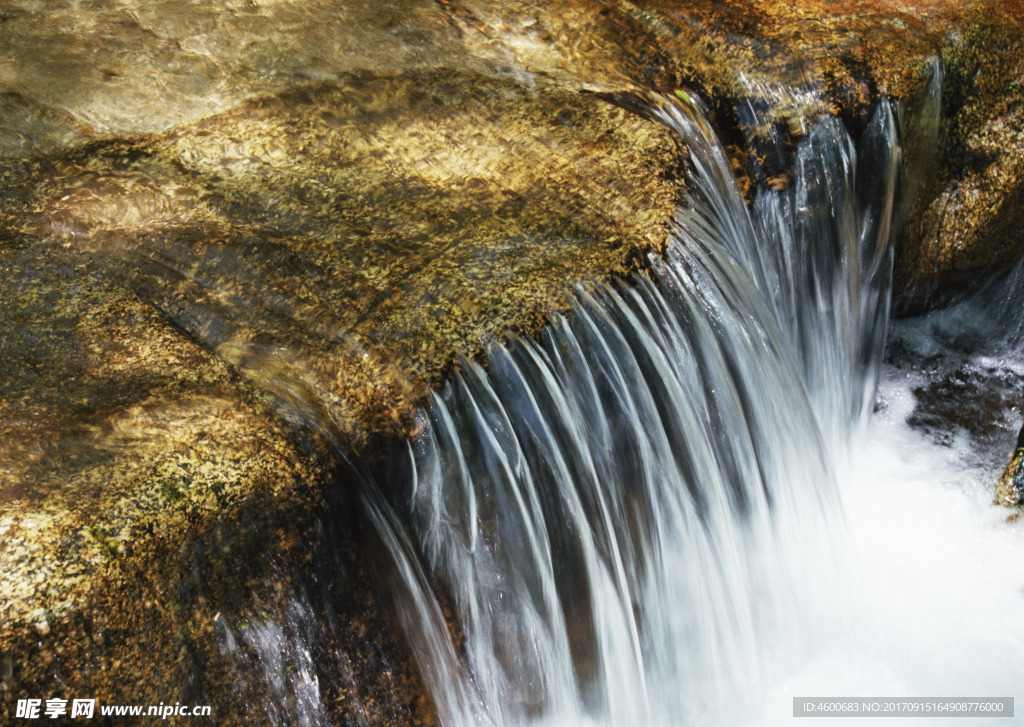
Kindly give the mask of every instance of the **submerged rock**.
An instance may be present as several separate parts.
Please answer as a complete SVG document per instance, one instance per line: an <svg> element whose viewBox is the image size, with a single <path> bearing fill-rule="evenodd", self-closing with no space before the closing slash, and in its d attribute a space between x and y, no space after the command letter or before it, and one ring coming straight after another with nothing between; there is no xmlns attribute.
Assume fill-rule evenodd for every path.
<svg viewBox="0 0 1024 727"><path fill-rule="evenodd" d="M1001 462L1008 443L1012 443L1017 419L1020 415L1019 402L1024 392L1024 376L1012 367L965 364L943 371L933 372L931 380L913 389L916 405L906 423L924 432L937 444L952 446L959 436L965 435L970 444L972 463L993 466ZM928 371L926 362L922 368Z"/></svg>
<svg viewBox="0 0 1024 727"><path fill-rule="evenodd" d="M477 356L488 336L536 332L568 286L632 270L646 251L659 249L676 199L677 148L668 131L588 94L532 89L507 79L453 72L384 77L360 74L259 99L162 134L106 140L23 160L8 168L3 193L0 293L9 308L0 323L0 423L3 445L0 651L10 667L2 683L9 694L97 697L104 703L208 702L215 693L218 721L292 721L290 686L270 705L260 693L271 642L293 655L281 662L286 686L301 670L302 638L324 650L312 663L324 684L315 701L374 723L426 722L430 710L375 598L364 555L331 567L325 549L360 550L353 508L359 482L338 467L345 456L373 457L373 439L406 430L415 404L458 355ZM293 623L296 600L308 599L314 634Z"/></svg>
<svg viewBox="0 0 1024 727"><path fill-rule="evenodd" d="M348 443L356 450L374 433L402 431L413 404L458 355L475 356L488 336L536 331L548 312L564 307L563 291L576 283L630 271L646 251L661 249L678 192L675 182L676 147L669 131L586 94L532 90L510 81L449 72L383 77L364 74L249 102L234 110L156 136L90 144L64 155L33 160L16 183L25 197L14 225L27 237L47 241L64 259L128 288L211 351L266 387L286 369L298 385L316 388Z"/></svg>
<svg viewBox="0 0 1024 727"><path fill-rule="evenodd" d="M91 274L50 241L10 240L0 255L0 291L6 306L0 329L0 502L0 605L3 717L13 719L16 698L98 698L102 704L212 704L221 724L231 712L259 721L243 694L235 696L234 684L246 681L234 656L224 650L219 620L237 626L247 610L263 609L267 619L280 618L288 595L311 566L317 542L311 524L322 515L329 478L325 463L217 358L191 341L149 305L118 286ZM387 701L399 693L370 668L361 684L362 694L377 692L383 714L396 711ZM346 631L375 618L371 602L336 606L351 613ZM353 661L380 661L351 637L346 641Z"/></svg>

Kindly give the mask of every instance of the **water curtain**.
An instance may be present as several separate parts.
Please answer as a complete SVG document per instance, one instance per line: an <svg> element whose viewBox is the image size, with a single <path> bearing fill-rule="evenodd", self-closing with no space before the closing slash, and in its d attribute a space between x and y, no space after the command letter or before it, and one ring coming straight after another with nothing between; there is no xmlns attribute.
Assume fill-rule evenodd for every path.
<svg viewBox="0 0 1024 727"><path fill-rule="evenodd" d="M763 675L811 646L841 609L842 523L833 471L849 435L870 412L888 318L893 249L892 232L900 159L896 115L883 99L856 145L836 118L821 118L789 151L790 181L779 189L762 185L748 208L700 102L682 93L680 99L652 98L645 111L680 134L688 153L688 194L675 219L666 255L650 257L650 270L614 284L585 286L572 292L572 312L555 317L541 338L490 346L487 368L465 360L448 387L434 396L409 447L410 477L395 513L376 494L365 499L368 511L397 565L395 593L405 631L443 723L454 725L550 723L579 724L707 724L735 719L755 696ZM431 585L453 608L447 620Z"/></svg>

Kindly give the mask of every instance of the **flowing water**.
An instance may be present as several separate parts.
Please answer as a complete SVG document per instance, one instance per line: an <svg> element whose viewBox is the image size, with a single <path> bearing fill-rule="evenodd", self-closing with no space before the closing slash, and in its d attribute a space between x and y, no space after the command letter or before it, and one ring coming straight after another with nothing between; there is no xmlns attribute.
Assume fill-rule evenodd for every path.
<svg viewBox="0 0 1024 727"><path fill-rule="evenodd" d="M555 319L540 342L518 341L489 348L487 370L469 361L434 401L410 447L411 483L405 495L413 538L433 581L453 601L463 639L461 653L451 647L432 592L411 585L405 595L407 634L446 724L600 723L605 724L732 724L749 717L773 675L790 668L843 622L846 540L833 467L872 404L888 315L892 254L891 231L900 154L893 111L883 101L857 149L837 120L825 118L797 145L791 161L793 181L784 191L763 190L749 213L722 150L700 109L689 103L654 102L648 112L678 132L688 146L691 193L679 213L666 258L651 258L652 273L619 285L577 290L572 313ZM408 550L395 543L393 556L414 570ZM381 516L377 525L386 531L394 526Z"/></svg>
<svg viewBox="0 0 1024 727"><path fill-rule="evenodd" d="M1024 673L1024 633L1020 618L1024 601L1024 564L1017 555L1024 544L1024 528L1005 522L1007 511L992 505L993 487L1021 423L1020 401L1024 390L1024 363L1019 314L1023 291L1019 269L1013 277L945 310L892 325L892 349L883 368L878 413L852 447L852 465L840 482L854 555L849 562L852 601L847 626L822 642L811 661L775 682L754 725L789 724L792 696L838 694L921 696L1019 696L1020 675ZM955 721L959 724L998 724L1016 721L980 718ZM923 724L927 719L884 720L882 724ZM811 724L827 724L833 720L807 720Z"/></svg>
<svg viewBox="0 0 1024 727"><path fill-rule="evenodd" d="M222 650L237 664L239 700L273 725L381 724L394 716L352 687L371 669L388 670L389 647L362 664L345 652L355 638L377 649L379 613L359 623L355 637L338 624L364 606L339 602L359 591L341 536L361 528L363 555L395 617L441 724L452 727L537 725L714 726L791 724L794 696L1013 697L1024 673L1024 528L991 505L993 484L1020 426L1024 386L1024 269L943 311L894 324L889 318L894 238L938 158L943 76L935 59L914 119L883 99L853 136L831 115L800 114L821 104L821 90L738 77L736 119L749 136L758 189L748 205L702 104L687 94L616 100L675 131L686 151L686 196L675 217L665 253L631 278L567 291L572 306L535 339L490 344L484 363L466 360L420 412L414 434L384 471L370 475L346 459L333 370L301 352L340 351L365 360L368 379L379 373L340 315L380 299L332 295L329 267L292 255L278 236L315 240L330 226L317 216L347 196L379 197L360 165L333 190L317 190L319 165L297 165L280 183L259 164L283 173L288 149L324 150L315 134L290 146L247 145L248 127L231 115L223 153L192 158L187 134L111 145L111 174L81 170L82 225L116 223L100 258L160 312L255 385L309 446L339 468L337 490L351 486L360 507L351 514L348 490L323 506L311 572L290 582L287 609L215 617ZM508 78L531 90L552 38L533 17L507 40L467 31L446 3L247 3L169 13L133 2L96 15L86 30L77 3L56 4L43 24L30 1L7 18L17 85L0 100L0 155L14 159L93 142L94 135L160 131L298 83L326 82L292 117L251 119L263 141L298 133L302 108L320 109L314 129L386 121L401 133L376 137L373 147L406 143L418 123L447 123L453 102L430 83L453 67L458 100L477 82L488 120L526 99ZM266 176L288 201L259 211L274 235L206 244L208 219L199 214L140 243L133 225L208 202L245 228L251 212L233 183ZM654 14L623 2L619 12L647 24L652 38L670 35ZM328 136L358 154L376 126ZM331 106L358 95L360 112L349 118ZM385 200L420 194L418 186L396 184ZM120 40L105 50L88 38L92 31ZM58 215L53 225L74 238L77 228ZM213 185L203 195L192 189L192 175ZM399 231L388 255L407 254ZM121 236L144 250L121 255ZM955 724L1003 724L1003 719L966 719ZM170 157L184 176L160 167ZM305 290L309 274L326 279Z"/></svg>
<svg viewBox="0 0 1024 727"><path fill-rule="evenodd" d="M899 171L920 168L902 159L899 110L882 101L855 144L839 121L825 116L788 146L774 139L791 177L779 190L763 184L752 207L744 202L723 151L698 102L650 98L643 111L678 132L688 151L688 195L675 220L667 252L630 280L571 290L572 311L554 318L541 338L490 345L485 366L464 360L445 390L434 395L389 480L363 484L362 509L389 564L386 589L439 718L444 725L719 725L789 723L794 696L1013 696L1014 676L1024 672L1024 630L1020 616L1024 569L1013 555L1023 536L989 506L990 485L1020 417L1004 402L986 451L962 431L942 431L926 392L938 376L997 371L1003 380L1024 381L1019 338L1003 318L969 303L933 318L896 325L897 350L884 365L895 225L909 207L899 196ZM327 724L317 673L301 635L311 611L299 597L289 633L271 623L249 631L246 648L263 666L267 715L276 723ZM978 327L974 347L937 343ZM987 301L1013 299L1012 282ZM285 676L280 654L299 666Z"/></svg>

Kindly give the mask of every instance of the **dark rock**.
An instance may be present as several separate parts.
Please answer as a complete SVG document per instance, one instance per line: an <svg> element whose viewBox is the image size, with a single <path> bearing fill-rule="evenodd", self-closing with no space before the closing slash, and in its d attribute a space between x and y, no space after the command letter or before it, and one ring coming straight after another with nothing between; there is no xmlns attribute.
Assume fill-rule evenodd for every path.
<svg viewBox="0 0 1024 727"><path fill-rule="evenodd" d="M965 364L937 376L927 384L917 387L913 391L917 404L907 420L908 424L925 432L934 442L949 446L961 433L969 438L972 451L980 463L995 462L1001 459L1007 442L1012 440L1015 420L1020 414L1018 403L1024 394L1024 379L1019 372L1007 367Z"/></svg>

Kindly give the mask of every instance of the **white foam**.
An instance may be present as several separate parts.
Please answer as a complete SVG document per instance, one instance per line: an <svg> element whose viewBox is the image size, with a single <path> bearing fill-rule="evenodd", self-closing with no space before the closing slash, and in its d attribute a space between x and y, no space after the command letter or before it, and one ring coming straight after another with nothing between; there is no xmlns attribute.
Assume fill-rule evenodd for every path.
<svg viewBox="0 0 1024 727"><path fill-rule="evenodd" d="M904 423L914 401L908 383L889 371L881 391L889 406L876 417L854 453L842 487L852 544L856 601L850 604L849 627L819 648L817 655L801 670L778 682L771 692L757 725L792 724L792 697L882 696L887 697L1021 697L1024 663L1024 526L1004 522L1008 512L991 504L995 472L963 468L966 444L950 448L936 445ZM954 720L956 725L1010 723L1009 719L967 718ZM932 720L884 718L880 724L929 724ZM835 719L801 719L799 725L836 724Z"/></svg>

